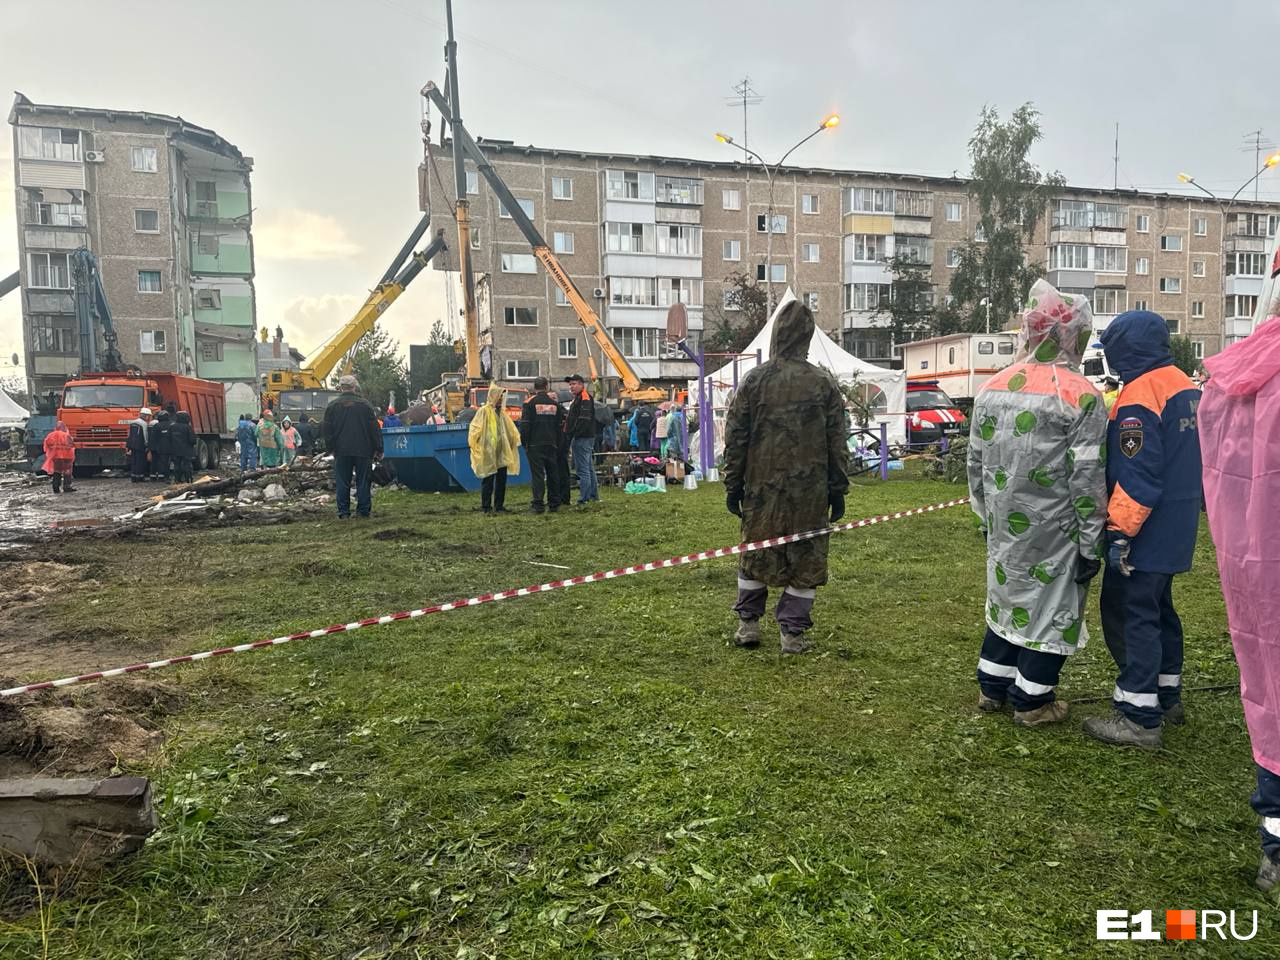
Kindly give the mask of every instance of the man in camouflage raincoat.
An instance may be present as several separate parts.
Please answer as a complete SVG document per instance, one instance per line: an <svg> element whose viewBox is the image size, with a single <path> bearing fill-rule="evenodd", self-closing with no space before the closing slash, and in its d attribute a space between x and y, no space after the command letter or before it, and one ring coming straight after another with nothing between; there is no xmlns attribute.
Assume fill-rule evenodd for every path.
<svg viewBox="0 0 1280 960"><path fill-rule="evenodd" d="M1106 411L1100 394L1079 372L1080 359L1092 333L1091 309L1086 297L1062 295L1041 279L1032 288L1022 324L1019 356L982 388L975 402L968 461L972 508L980 519L987 544L987 627L978 664L979 710L995 713L1011 702L1016 723L1032 726L1063 721L1068 707L1053 692L1066 657L1084 646L1088 638L1083 616L1089 581L1098 573L1104 532Z"/></svg>
<svg viewBox="0 0 1280 960"><path fill-rule="evenodd" d="M769 360L746 374L731 404L725 427L725 481L728 509L742 519L741 530L744 541L758 540L822 527L842 517L848 484L847 426L843 398L832 374L806 361L816 326L810 309L797 300L784 306L776 319ZM769 586L783 588L774 614L781 631L782 653L806 653L813 645L803 634L812 626L811 613L817 587L827 582L828 536L746 554L740 562L737 603L733 606L740 619L735 644L751 648L759 645L759 620L764 615Z"/></svg>

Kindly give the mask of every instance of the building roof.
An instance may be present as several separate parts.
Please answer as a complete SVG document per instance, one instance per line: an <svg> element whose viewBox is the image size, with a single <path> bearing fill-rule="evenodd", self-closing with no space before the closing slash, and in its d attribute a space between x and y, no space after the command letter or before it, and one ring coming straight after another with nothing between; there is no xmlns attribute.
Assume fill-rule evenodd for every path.
<svg viewBox="0 0 1280 960"><path fill-rule="evenodd" d="M618 152L600 152L517 144L513 141L478 137L476 142L482 149L497 154L535 156L589 160L620 161L647 165L706 169L734 172L759 168L758 164L737 160L712 160ZM816 176L844 177L917 183L921 185L949 186L966 192L971 179L958 176L951 177L921 174L809 166L789 165L778 169L786 173ZM1209 198L1193 192L1160 192L1123 188L1093 187L1067 184L1060 188L1062 193L1088 195L1105 195L1129 199L1213 202ZM1231 205L1263 208L1272 210L1279 206L1278 202L1237 198ZM442 145L451 146L451 140L446 136Z"/></svg>
<svg viewBox="0 0 1280 960"><path fill-rule="evenodd" d="M15 91L15 99L8 118L9 124L16 124L19 114L36 115L43 113L58 113L73 116L81 115L106 118L109 122L119 118L140 120L144 123L161 123L175 128L179 135L205 148L232 158L251 168L253 163L252 158L244 156L236 146L212 130L192 123L181 117L146 111L135 111L35 103L20 92Z"/></svg>

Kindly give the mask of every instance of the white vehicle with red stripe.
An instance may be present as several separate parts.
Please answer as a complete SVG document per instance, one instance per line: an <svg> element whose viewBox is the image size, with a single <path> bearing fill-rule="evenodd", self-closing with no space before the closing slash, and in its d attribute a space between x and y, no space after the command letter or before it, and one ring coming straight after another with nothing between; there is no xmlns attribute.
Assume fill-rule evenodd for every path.
<svg viewBox="0 0 1280 960"><path fill-rule="evenodd" d="M980 388L996 373L1012 362L1016 347L1016 332L1001 331L987 334L960 333L900 344L907 384L933 382L950 397L969 407Z"/></svg>
<svg viewBox="0 0 1280 960"><path fill-rule="evenodd" d="M968 419L964 413L939 385L938 380L911 382L907 384L906 396L908 445L914 447L936 443L943 439L968 434Z"/></svg>

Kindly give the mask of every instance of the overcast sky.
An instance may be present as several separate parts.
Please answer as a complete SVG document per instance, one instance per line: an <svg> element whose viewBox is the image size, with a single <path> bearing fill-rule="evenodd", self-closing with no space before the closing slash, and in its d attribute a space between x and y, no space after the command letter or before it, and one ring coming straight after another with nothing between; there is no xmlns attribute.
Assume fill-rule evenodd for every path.
<svg viewBox="0 0 1280 960"><path fill-rule="evenodd" d="M1252 174L1254 155L1240 149L1249 130L1280 140L1280 122L1263 44L1280 34L1280 5L1237 0L1076 0L1071 4L1033 0L791 1L760 5L692 0L456 0L463 113L472 134L546 146L715 158L733 155L710 137L715 129L740 130L742 113L725 104L733 85L747 74L765 101L750 110L750 143L768 158L785 150L830 110L842 113L843 125L812 140L792 159L812 164L942 174L967 172L966 142L984 102L1006 112L1028 99L1042 111L1045 136L1033 158L1079 185L1111 185L1114 124L1120 123L1120 184L1174 191L1180 169L1228 195ZM59 0L54 28L46 0L0 0L0 91L20 90L34 101L175 114L215 130L254 158L253 189L259 320L307 352L351 314L416 221L422 83L443 80L444 0L224 0L216 5L180 0ZM422 339L444 309L443 279L433 272L421 278L382 322L404 344ZM12 372L9 354L23 351L17 293L0 301L0 374ZM0 222L0 275L16 268L16 221L10 212ZM0 137L0 192L12 197L12 139ZM1272 173L1262 195L1280 199L1280 174Z"/></svg>

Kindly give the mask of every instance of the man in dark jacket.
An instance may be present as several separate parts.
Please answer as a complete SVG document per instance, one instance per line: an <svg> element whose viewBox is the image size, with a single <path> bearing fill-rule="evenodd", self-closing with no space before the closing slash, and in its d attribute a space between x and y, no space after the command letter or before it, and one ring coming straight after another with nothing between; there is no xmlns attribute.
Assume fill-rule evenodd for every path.
<svg viewBox="0 0 1280 960"><path fill-rule="evenodd" d="M180 483L193 481L193 462L196 455L197 440L188 410L177 411L175 422L170 427L169 440L175 482Z"/></svg>
<svg viewBox="0 0 1280 960"><path fill-rule="evenodd" d="M1110 413L1106 454L1108 489L1108 552L1100 603L1104 637L1120 670L1113 694L1114 714L1106 718L1090 718L1084 722L1085 733L1104 742L1155 749L1162 746L1161 723L1184 723L1181 695L1184 632L1172 602L1172 576L1190 569L1197 535L1201 503L1201 459L1197 424L1198 388L1173 362L1167 321L1156 313L1130 310L1114 319L1100 337L1108 363L1125 383Z"/></svg>
<svg viewBox="0 0 1280 960"><path fill-rule="evenodd" d="M354 376L346 375L339 379L338 388L341 394L327 405L323 421L323 434L326 448L334 456L335 488L338 515L341 520L349 517L352 480L353 472L355 477L358 516L368 518L371 513L370 473L374 459L381 457L383 450L381 430L373 407L357 393L358 383Z"/></svg>
<svg viewBox="0 0 1280 960"><path fill-rule="evenodd" d="M170 437L174 421L168 409L161 409L157 415L156 421L151 427L149 444L151 452L151 469L153 477L163 482L168 482L171 470L172 447Z"/></svg>
<svg viewBox="0 0 1280 960"><path fill-rule="evenodd" d="M538 377L533 384L535 392L524 404L518 427L530 467L532 491L531 513L542 514L546 508L555 513L561 505L559 486L556 480L556 459L564 424L564 414L556 399L547 393L549 383L546 377Z"/></svg>
<svg viewBox="0 0 1280 960"><path fill-rule="evenodd" d="M806 361L815 326L811 310L798 301L789 303L777 317L769 360L747 373L731 404L725 427L725 482L728 510L741 518L742 540L752 541L819 528L842 517L848 482L847 429L843 397L831 373ZM768 587L783 587L775 612L783 654L803 654L813 647L804 634L812 626L811 613L817 587L827 582L828 536L745 554L740 562L736 611L740 620L734 643L748 648L759 646L759 619L765 613Z"/></svg>
<svg viewBox="0 0 1280 960"><path fill-rule="evenodd" d="M636 449L645 452L649 451L654 421L654 415L652 410L646 403L640 403L633 414L637 443Z"/></svg>
<svg viewBox="0 0 1280 960"><path fill-rule="evenodd" d="M572 457L579 486L578 506L599 499L594 463L595 441L597 428L594 402L585 388L584 379L579 375L575 374L565 379L573 396L565 423L565 430L569 438Z"/></svg>
<svg viewBox="0 0 1280 960"><path fill-rule="evenodd" d="M306 413L302 413L299 418L298 426L301 442L301 455L310 456L315 454L318 435L318 426L316 422L310 419Z"/></svg>
<svg viewBox="0 0 1280 960"><path fill-rule="evenodd" d="M148 458L149 439L152 411L147 406L140 409L139 416L130 422L126 443L130 473L131 482L141 482L149 479L151 473Z"/></svg>

